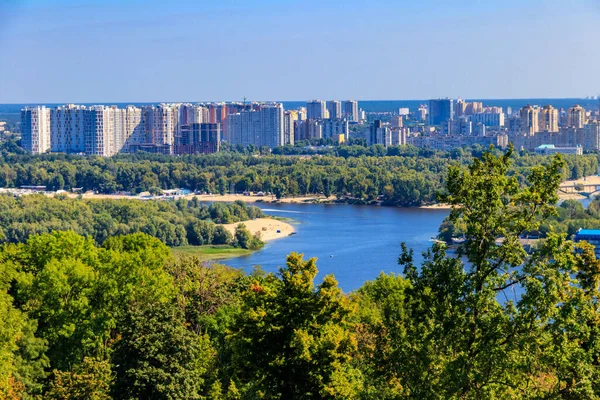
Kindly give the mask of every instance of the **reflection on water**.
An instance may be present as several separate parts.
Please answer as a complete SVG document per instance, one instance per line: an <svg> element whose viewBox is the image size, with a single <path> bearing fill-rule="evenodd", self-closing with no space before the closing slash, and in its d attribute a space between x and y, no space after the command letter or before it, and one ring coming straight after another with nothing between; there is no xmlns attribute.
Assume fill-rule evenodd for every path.
<svg viewBox="0 0 600 400"><path fill-rule="evenodd" d="M416 262L422 261L421 253L431 246L430 238L436 235L439 226L449 211L436 209L399 208L368 206L297 204L271 204L262 210L270 215L293 217L297 234L271 242L260 251L249 256L228 260L223 263L250 271L253 265L261 265L265 271L277 271L277 267L285 264L285 256L292 251L304 253L305 257L318 257L317 265L319 270L318 283L327 274L334 274L343 290L347 292L359 288L365 281L373 279L381 272L401 272L397 262L401 243L406 242L408 246L414 250Z"/></svg>

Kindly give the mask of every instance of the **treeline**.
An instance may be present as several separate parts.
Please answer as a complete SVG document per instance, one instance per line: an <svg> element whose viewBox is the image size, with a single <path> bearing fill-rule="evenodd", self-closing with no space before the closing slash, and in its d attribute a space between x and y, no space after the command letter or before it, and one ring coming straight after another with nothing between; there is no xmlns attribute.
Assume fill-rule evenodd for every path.
<svg viewBox="0 0 600 400"><path fill-rule="evenodd" d="M548 218L540 225L540 232L543 238L551 232L557 232L565 234L570 238L576 233L578 229L600 229L600 199L594 199L589 204L587 210L578 200L567 200L561 203L557 210L556 215Z"/></svg>
<svg viewBox="0 0 600 400"><path fill-rule="evenodd" d="M539 229L539 221L552 215L562 167L560 158L533 170L524 189L508 176L510 157L488 155L467 167L450 167L442 200L455 206L449 220L464 222L467 239L458 256L447 254L443 245L433 245L420 266L414 264L412 252L403 245L399 259L402 274L382 274L352 294L343 294L333 276L326 276L316 285L317 263L292 252L276 275L256 270L251 274L221 266L205 266L195 259L172 260L167 247L157 239L141 233L107 238L101 246L72 232L57 232L30 237L26 243L0 245L0 397L12 399L309 399L592 399L600 397L600 312L598 306L600 267L590 246L576 245L553 233L533 254L527 254L517 240L522 231ZM499 235L506 239L497 245Z"/></svg>
<svg viewBox="0 0 600 400"><path fill-rule="evenodd" d="M307 156L266 155L225 152L209 155L182 156L178 157L148 154L120 155L107 159L56 154L35 156L3 151L0 156L0 187L19 187L25 185L44 185L50 190L78 188L106 193L121 191L141 192L157 188L168 189L178 187L210 193L229 193L232 188L239 193L246 191L274 193L277 198L313 194L335 195L340 201L363 203L379 201L387 205L413 206L436 202L435 193L444 186L445 170L454 163L465 165L483 153L484 149L478 146L468 149L457 148L447 153L405 146L385 148L381 146L366 147L355 145L332 147L332 154ZM594 154L581 157L565 156L567 163L562 174L563 179L578 178L597 173L598 161ZM522 184L532 167L548 161L549 157L524 154L514 154L514 165L511 173L516 175Z"/></svg>
<svg viewBox="0 0 600 400"><path fill-rule="evenodd" d="M265 217L259 208L247 205L243 202L202 204L195 197L190 200L179 199L175 201L145 201L129 199L119 199L93 200L69 198L63 195L58 195L53 198L42 195L32 195L17 197L6 195L0 195L0 241L14 243L25 242L30 236L58 231L72 231L80 235L92 238L96 243L101 244L110 237L141 232L157 238L168 246L223 244L238 246L244 248L257 248L262 246L261 238L237 239L249 235L247 231L234 236L221 225Z"/></svg>

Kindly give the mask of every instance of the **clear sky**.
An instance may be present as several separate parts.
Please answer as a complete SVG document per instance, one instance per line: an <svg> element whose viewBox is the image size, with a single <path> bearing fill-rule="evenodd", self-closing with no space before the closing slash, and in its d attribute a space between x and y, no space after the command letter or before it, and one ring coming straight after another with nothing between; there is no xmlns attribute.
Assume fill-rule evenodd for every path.
<svg viewBox="0 0 600 400"><path fill-rule="evenodd" d="M0 103L113 102L241 100L244 96L252 100L356 99L420 99L438 97L488 98L579 97L600 94L600 0L188 0L0 0Z"/></svg>

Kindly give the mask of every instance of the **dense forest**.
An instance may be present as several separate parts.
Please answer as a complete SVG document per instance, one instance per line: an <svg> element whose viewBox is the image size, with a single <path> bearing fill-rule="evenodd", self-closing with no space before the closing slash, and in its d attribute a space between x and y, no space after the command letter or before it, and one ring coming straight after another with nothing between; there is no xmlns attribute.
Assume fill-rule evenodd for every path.
<svg viewBox="0 0 600 400"><path fill-rule="evenodd" d="M263 246L259 238L239 241L221 225L264 217L259 207L247 206L244 202L201 204L196 197L189 200L180 199L176 201L145 201L130 199L89 200L69 198L63 195L58 195L53 198L42 195L32 195L17 197L6 195L0 195L0 242L20 243L26 241L30 236L55 231L72 231L80 235L92 238L96 243L101 244L110 237L141 232L157 238L168 246L201 245L213 244L218 245L231 245L246 248L257 248Z"/></svg>
<svg viewBox="0 0 600 400"><path fill-rule="evenodd" d="M101 244L72 232L54 232L31 236L25 243L7 243L0 245L0 380L0 396L11 399L460 399L548 398L589 399L600 397L600 312L598 306L600 266L589 245L575 244L552 232L532 254L527 254L517 239L524 231L539 229L541 221L556 217L556 193L565 165L559 156L531 169L524 185L512 174L510 149L505 155L487 154L467 165L451 165L439 199L453 206L449 221L464 223L466 240L457 254L449 254L443 244L434 244L421 265L415 265L411 250L403 246L398 260L401 274L382 274L353 293L343 294L332 275L318 278L316 261L292 252L276 274L267 274L258 269L251 274L217 265L207 266L193 258L173 259L168 248L157 239L142 233L106 238Z"/></svg>
<svg viewBox="0 0 600 400"><path fill-rule="evenodd" d="M387 205L411 206L434 203L436 192L444 186L445 173L451 164L467 165L475 157L480 157L484 150L481 146L466 149L458 148L446 153L407 146L388 147L378 146L365 147L356 145L331 147L330 154L306 156L284 156L245 149L246 152L220 152L216 154L173 157L141 153L104 158L85 157L54 154L35 156L24 154L10 141L0 153L0 187L19 187L25 185L45 185L50 190L80 188L107 193L122 191L140 192L155 189L185 188L210 193L229 193L232 188L239 193L246 191L260 191L273 193L278 197L323 193L327 196L333 195L342 201L364 203L379 201ZM566 165L561 173L562 179L577 178L598 173L598 162L595 155L565 157ZM514 155L514 163L510 172L523 184L532 167L549 161L549 157L524 153Z"/></svg>

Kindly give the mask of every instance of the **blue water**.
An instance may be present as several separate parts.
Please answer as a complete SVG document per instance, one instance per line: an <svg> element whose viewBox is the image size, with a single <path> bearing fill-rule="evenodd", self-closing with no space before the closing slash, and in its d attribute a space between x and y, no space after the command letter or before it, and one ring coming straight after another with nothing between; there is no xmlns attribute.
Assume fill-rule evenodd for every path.
<svg viewBox="0 0 600 400"><path fill-rule="evenodd" d="M578 98L564 98L554 99L533 98L529 99L467 99L470 101L481 101L484 106L500 106L504 108L511 107L515 110L520 108L528 104L535 105L543 105L550 104L557 108L568 108L575 104L579 104L587 109L594 110L598 109L599 104L598 100ZM421 100L364 100L359 101L359 107L368 112L397 112L399 108L408 108L412 110L417 109L419 105L428 103L427 99ZM36 103L29 104L0 104L0 114L16 114L20 112L20 109L27 105L36 105ZM123 102L109 103L78 103L83 105L106 104L115 105L122 107L128 105L145 106L159 103L130 102L128 103ZM306 101L283 101L284 108L289 109L293 109L306 105ZM46 103L49 108L64 104L54 104Z"/></svg>
<svg viewBox="0 0 600 400"><path fill-rule="evenodd" d="M297 234L270 242L261 250L249 256L226 260L225 264L251 271L254 265L261 265L267 272L277 272L277 267L285 264L286 255L293 251L304 253L305 258L316 257L319 271L316 282L321 282L325 274L334 274L345 293L358 288L366 281L374 279L381 272L403 272L396 262L400 252L400 244L405 241L414 251L417 264L422 260L421 253L431 246L430 238L437 234L439 225L448 214L448 210L341 205L288 204L264 205L263 210L266 214L292 218Z"/></svg>

